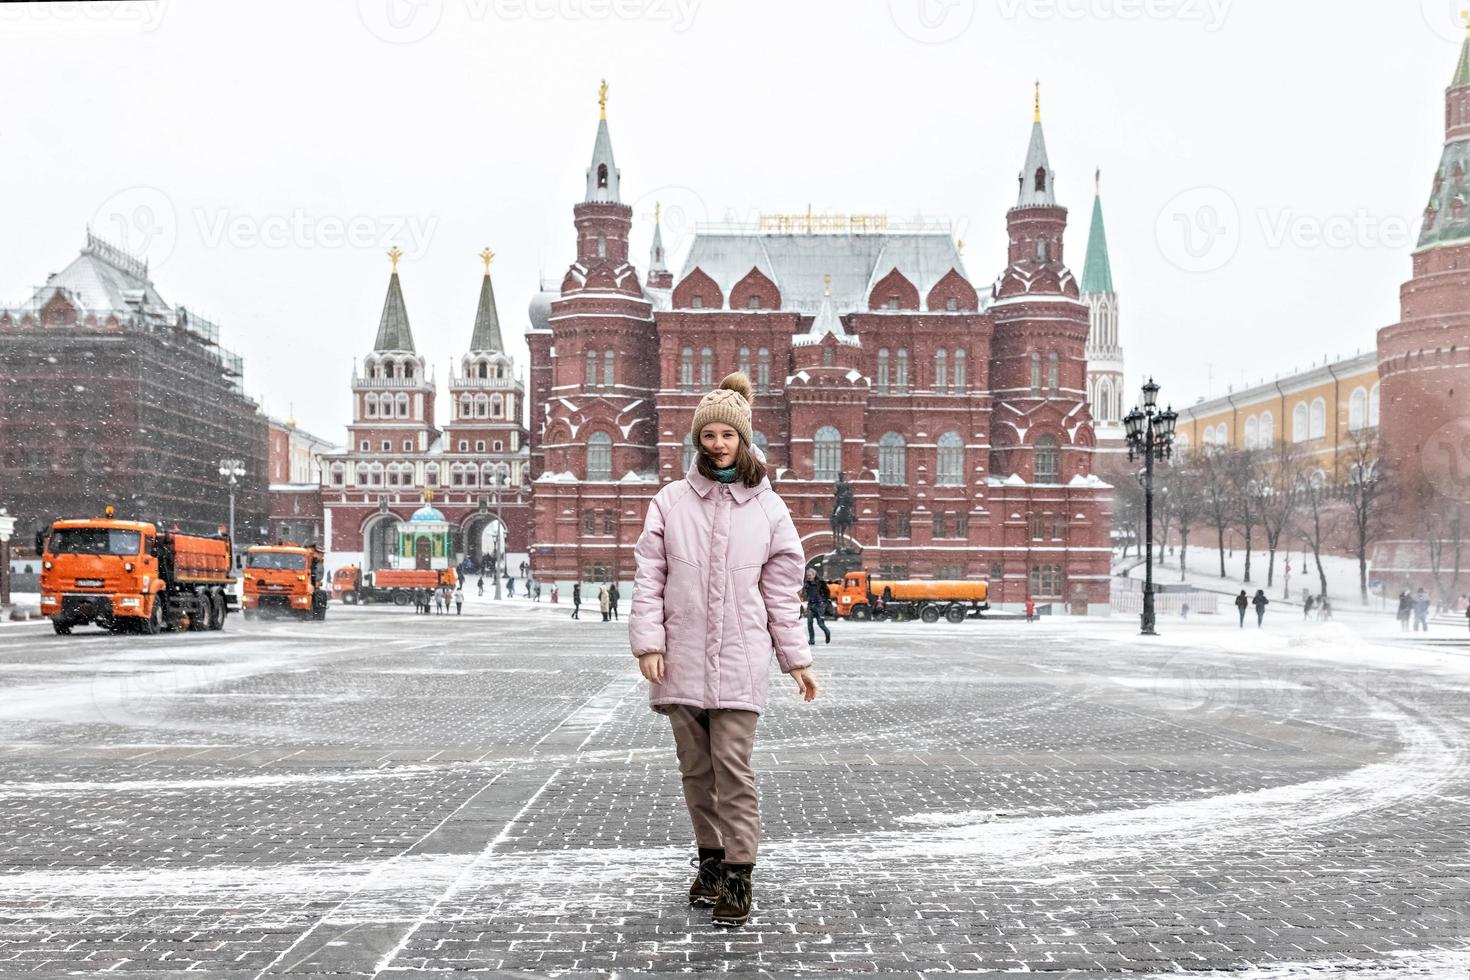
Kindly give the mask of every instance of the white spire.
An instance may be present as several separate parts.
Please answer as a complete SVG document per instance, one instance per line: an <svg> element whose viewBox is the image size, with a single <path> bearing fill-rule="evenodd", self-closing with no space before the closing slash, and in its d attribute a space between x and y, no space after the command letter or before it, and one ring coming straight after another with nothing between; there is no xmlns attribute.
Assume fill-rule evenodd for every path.
<svg viewBox="0 0 1470 980"><path fill-rule="evenodd" d="M1040 115L1039 81L1038 81L1033 125L1025 163L1020 174L1020 191L1016 207L1055 206L1054 185L1054 173L1049 164Z"/></svg>
<svg viewBox="0 0 1470 980"><path fill-rule="evenodd" d="M604 79L599 90L600 118L591 163L586 173L587 186L585 202L612 203L619 202L619 172L615 164L607 122L606 111L607 84Z"/></svg>
<svg viewBox="0 0 1470 980"><path fill-rule="evenodd" d="M847 346L860 347L861 343L859 338L847 332L833 306L830 293L830 274L825 279L826 284L822 304L807 333L793 335L793 346L805 346L819 344L828 333L832 334L840 344Z"/></svg>

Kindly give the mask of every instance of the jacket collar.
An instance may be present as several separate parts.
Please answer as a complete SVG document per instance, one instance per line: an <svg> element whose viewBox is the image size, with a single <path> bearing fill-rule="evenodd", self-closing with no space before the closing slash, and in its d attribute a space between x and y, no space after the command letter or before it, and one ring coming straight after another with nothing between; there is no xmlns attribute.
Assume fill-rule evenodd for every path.
<svg viewBox="0 0 1470 980"><path fill-rule="evenodd" d="M713 489L720 484L711 480L698 471L697 459L690 465L685 478L702 498L706 498ZM769 478L765 478L755 487L749 487L738 481L729 485L733 496L737 503L744 503L770 487Z"/></svg>

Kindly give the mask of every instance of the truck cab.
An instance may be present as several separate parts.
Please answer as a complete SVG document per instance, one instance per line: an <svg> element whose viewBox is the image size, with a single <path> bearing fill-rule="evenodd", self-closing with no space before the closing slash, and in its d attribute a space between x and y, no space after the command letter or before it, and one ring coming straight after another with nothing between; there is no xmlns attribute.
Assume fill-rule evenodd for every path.
<svg viewBox="0 0 1470 980"><path fill-rule="evenodd" d="M319 621L325 619L328 596L327 590L323 588L324 557L318 548L281 544L252 546L245 554L241 605L247 620L269 610Z"/></svg>
<svg viewBox="0 0 1470 980"><path fill-rule="evenodd" d="M69 633L73 626L91 623L113 630L147 622L164 584L160 579L156 546L157 530L155 524L106 518L55 521L41 542L41 611L51 620L58 634Z"/></svg>

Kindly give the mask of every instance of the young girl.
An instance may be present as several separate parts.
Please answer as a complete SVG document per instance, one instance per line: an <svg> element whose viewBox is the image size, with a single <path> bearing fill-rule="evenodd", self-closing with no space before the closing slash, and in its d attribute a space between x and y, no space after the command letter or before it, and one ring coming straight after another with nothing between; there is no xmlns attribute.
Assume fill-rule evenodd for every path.
<svg viewBox="0 0 1470 980"><path fill-rule="evenodd" d="M699 853L691 862L698 870L689 891L690 905L714 904L713 923L733 927L748 921L752 901L751 882L760 829L752 750L757 719L765 704L772 651L806 702L818 694L809 651L799 624L804 554L786 505L770 487L763 460L752 447L751 386L744 373L734 373L699 401L691 431L699 448L685 478L664 487L652 501L636 551L637 568L629 628L631 646L650 688L650 707L671 719L685 797Z"/></svg>

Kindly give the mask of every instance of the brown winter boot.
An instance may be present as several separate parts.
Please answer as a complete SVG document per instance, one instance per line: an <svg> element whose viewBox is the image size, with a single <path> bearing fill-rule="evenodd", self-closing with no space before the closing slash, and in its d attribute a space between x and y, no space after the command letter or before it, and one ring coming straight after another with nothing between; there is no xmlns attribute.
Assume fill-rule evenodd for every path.
<svg viewBox="0 0 1470 980"><path fill-rule="evenodd" d="M732 927L743 925L748 921L752 905L752 864L727 864L723 865L719 883L718 896L712 915L713 925Z"/></svg>
<svg viewBox="0 0 1470 980"><path fill-rule="evenodd" d="M723 848L706 848L700 847L698 858L692 858L689 863L698 870L689 890L689 902L690 906L701 905L714 905L718 896L718 885L722 863L725 853Z"/></svg>

